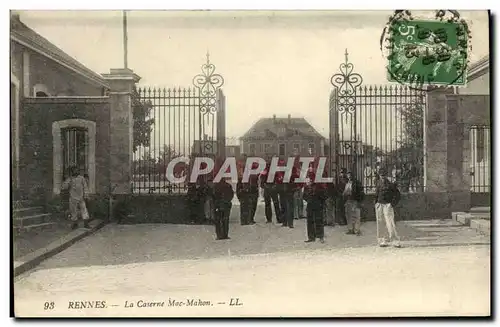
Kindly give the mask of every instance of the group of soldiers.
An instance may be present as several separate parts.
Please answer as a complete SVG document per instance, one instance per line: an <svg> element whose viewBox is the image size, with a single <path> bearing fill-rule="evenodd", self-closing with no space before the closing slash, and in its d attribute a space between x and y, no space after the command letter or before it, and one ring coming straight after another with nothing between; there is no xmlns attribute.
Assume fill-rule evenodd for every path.
<svg viewBox="0 0 500 327"><path fill-rule="evenodd" d="M232 206L232 200L235 194L240 202L240 225L250 225L255 224L255 217L259 195L259 190L263 189L266 223L272 223L274 210L276 222L284 227L294 228L294 219L307 218L307 238L305 242L324 241L324 225L348 225L347 234L360 236L361 210L361 203L364 198L364 192L362 184L357 180L352 172L342 168L333 183L315 183L317 163L311 163L308 168L305 182L298 181L302 169L298 163L292 167L291 179L288 183L284 182L285 171L276 171L273 181L268 181L270 166L270 160L263 171L258 175L250 175L248 181L243 182L243 175L239 173L235 193L231 184L225 177L219 183L212 183L209 176L201 176L197 182L190 185L188 189L189 206L191 210L191 221L196 222L210 222L215 224L217 240L228 239L229 219ZM394 213L392 208L399 200L399 192L394 184L387 179L387 172L382 169L377 173L380 178L377 182L376 193L376 208L377 222L384 219L389 233L389 239L399 241L394 223ZM380 246L385 246L387 240L379 237ZM285 166L286 162L282 159L278 161L278 166ZM253 163L252 169L257 169L257 163ZM304 199L306 203L305 216L303 203ZM323 177L327 175L324 170Z"/></svg>

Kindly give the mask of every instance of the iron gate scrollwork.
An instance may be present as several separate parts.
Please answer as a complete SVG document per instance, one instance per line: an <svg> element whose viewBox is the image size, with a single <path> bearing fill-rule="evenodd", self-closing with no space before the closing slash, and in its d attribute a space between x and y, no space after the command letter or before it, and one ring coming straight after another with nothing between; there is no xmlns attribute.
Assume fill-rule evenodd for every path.
<svg viewBox="0 0 500 327"><path fill-rule="evenodd" d="M423 171L423 144L423 115L425 108L425 92L400 85L363 85L363 77L354 70L354 65L348 61L348 53L346 49L344 62L339 67L340 72L335 74L331 78L331 83L334 87L330 95L330 147L329 154L332 173L338 175L341 169L351 171L362 183L367 193L374 193L377 173L380 168L385 168L389 178L397 182L402 192L418 192L424 190Z"/></svg>
<svg viewBox="0 0 500 327"><path fill-rule="evenodd" d="M167 178L166 170L169 162L178 157L188 157L191 163L196 156L206 156L211 157L215 160L225 157L225 96L222 90L224 79L221 75L215 72L216 67L210 60L208 52L206 62L201 67L201 73L195 76L192 81L193 86L186 88L137 88L133 98L134 122L134 144L132 193L159 194L182 193L187 192L187 183L189 179L190 164L179 163L175 166L174 173L176 177L187 176L185 183L173 184Z"/></svg>

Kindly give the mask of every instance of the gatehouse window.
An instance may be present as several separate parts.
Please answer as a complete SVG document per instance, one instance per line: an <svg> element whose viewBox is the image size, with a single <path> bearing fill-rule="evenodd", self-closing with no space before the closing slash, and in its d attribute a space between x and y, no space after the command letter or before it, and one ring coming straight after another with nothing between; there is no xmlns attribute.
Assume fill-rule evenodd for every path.
<svg viewBox="0 0 500 327"><path fill-rule="evenodd" d="M55 121L52 125L53 147L53 191L55 195L60 193L63 180L69 175L69 168L75 166L80 170L81 174L85 176L87 180L90 193L95 193L95 179L96 169L95 164L96 142L96 122L80 119L67 119L69 120Z"/></svg>
<svg viewBox="0 0 500 327"><path fill-rule="evenodd" d="M63 179L67 178L70 172L70 168L74 166L79 170L82 175L88 176L88 129L80 127L70 127L62 129L63 160Z"/></svg>

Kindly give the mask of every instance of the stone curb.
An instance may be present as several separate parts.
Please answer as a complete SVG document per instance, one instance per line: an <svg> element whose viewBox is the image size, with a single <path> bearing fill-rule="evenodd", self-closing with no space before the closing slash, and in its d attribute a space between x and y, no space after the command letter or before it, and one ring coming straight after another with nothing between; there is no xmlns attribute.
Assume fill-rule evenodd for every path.
<svg viewBox="0 0 500 327"><path fill-rule="evenodd" d="M490 235L491 225L489 220L481 219L472 219L470 222L470 227L476 230L481 233L485 234L486 235Z"/></svg>
<svg viewBox="0 0 500 327"><path fill-rule="evenodd" d="M461 213L456 216L457 221L465 226L470 226L470 221L472 218L472 216L468 213Z"/></svg>
<svg viewBox="0 0 500 327"><path fill-rule="evenodd" d="M488 213L474 212L474 213L472 212L468 214L474 219L479 219L490 220L491 215L488 211Z"/></svg>
<svg viewBox="0 0 500 327"><path fill-rule="evenodd" d="M32 269L38 265L43 261L61 252L85 237L94 233L106 224L103 220L95 219L89 223L91 227L90 229L86 229L80 228L71 232L57 240L51 243L45 247L30 253L14 261L14 278L25 272Z"/></svg>
<svg viewBox="0 0 500 327"><path fill-rule="evenodd" d="M470 213L486 213L490 214L491 212L491 207L474 207L470 209Z"/></svg>

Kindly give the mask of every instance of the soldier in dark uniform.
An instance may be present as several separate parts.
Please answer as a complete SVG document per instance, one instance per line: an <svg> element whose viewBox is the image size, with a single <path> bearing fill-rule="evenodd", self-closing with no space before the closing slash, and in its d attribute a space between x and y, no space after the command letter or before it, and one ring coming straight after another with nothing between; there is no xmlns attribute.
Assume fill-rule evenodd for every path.
<svg viewBox="0 0 500 327"><path fill-rule="evenodd" d="M336 194L336 184L332 182L326 184L326 191L325 189L326 195L325 203L324 207L325 225L330 226L335 226L335 220L336 214L335 210Z"/></svg>
<svg viewBox="0 0 500 327"><path fill-rule="evenodd" d="M342 168L338 177L337 182L335 185L335 192L334 190L336 200L335 207L336 212L335 217L336 221L335 223L339 225L347 225L347 220L345 210L345 203L343 195L344 190L346 185L348 181L347 176L347 170L344 168Z"/></svg>
<svg viewBox="0 0 500 327"><path fill-rule="evenodd" d="M196 223L198 219L199 203L199 201L197 195L196 183L189 183L187 187L187 203L189 214L189 221L192 223Z"/></svg>
<svg viewBox="0 0 500 327"><path fill-rule="evenodd" d="M324 208L326 197L327 199L326 185L322 183L315 183L315 173L311 167L308 172L308 181L304 189L304 198L307 203L307 233L308 239L304 242L314 242L318 237L322 243L324 243Z"/></svg>
<svg viewBox="0 0 500 327"><path fill-rule="evenodd" d="M227 180L223 178L220 182L216 184L214 188L215 208L215 218L216 234L217 240L229 239L228 235L229 227L229 220L234 192L231 184L227 183Z"/></svg>
<svg viewBox="0 0 500 327"><path fill-rule="evenodd" d="M249 211L248 216L248 220L250 224L255 224L255 216L257 208L259 193L259 176L257 175L251 175L250 177L249 175L248 188L248 205ZM252 169L254 169L258 168L258 163L253 163L252 165Z"/></svg>
<svg viewBox="0 0 500 327"><path fill-rule="evenodd" d="M252 224L252 220L250 220L250 203L249 199L250 187L249 183L243 183L242 178L243 177L239 177L237 184L236 193L240 203L240 221L241 225L247 225Z"/></svg>
<svg viewBox="0 0 500 327"><path fill-rule="evenodd" d="M214 222L215 218L215 202L214 185L215 187L213 180L214 178L213 174L208 174L210 175L205 176L206 180L204 193L205 197L204 206L204 212L205 222L211 224Z"/></svg>
<svg viewBox="0 0 500 327"><path fill-rule="evenodd" d="M205 222L205 214L204 210L205 200L207 189L205 180L204 176L198 176L196 182L188 184L187 197L187 202L189 207L189 211L190 219L191 223L195 223L199 224Z"/></svg>
<svg viewBox="0 0 500 327"><path fill-rule="evenodd" d="M282 226L285 227L294 228L293 205L293 196L296 186L294 180L299 176L296 176L297 170L293 169L291 179L287 184L284 180L285 171L280 171L276 173L276 183L278 191L279 197L279 201L281 206L282 220ZM281 166L285 165L284 159L277 164Z"/></svg>
<svg viewBox="0 0 500 327"><path fill-rule="evenodd" d="M260 181L260 185L264 191L265 212L266 218L266 223L272 223L272 213L271 200L274 206L274 210L276 217L277 223L282 223L279 199L278 193L276 189L276 185L272 182L268 183L267 180L269 172L270 167L270 163L268 163L265 169L259 176Z"/></svg>
<svg viewBox="0 0 500 327"><path fill-rule="evenodd" d="M299 219L304 218L303 192L303 187L302 182L299 186L299 184L295 185L296 186L293 194L293 216L295 220ZM298 176L295 176L297 179L300 175L301 165L300 161L300 157L297 155L295 156L294 165L294 173Z"/></svg>

